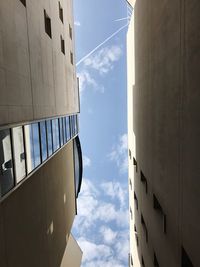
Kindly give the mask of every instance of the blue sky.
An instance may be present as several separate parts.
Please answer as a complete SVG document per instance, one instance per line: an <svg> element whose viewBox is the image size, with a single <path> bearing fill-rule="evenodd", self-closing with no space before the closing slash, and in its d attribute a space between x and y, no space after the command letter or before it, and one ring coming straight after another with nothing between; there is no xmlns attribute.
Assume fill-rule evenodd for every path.
<svg viewBox="0 0 200 267"><path fill-rule="evenodd" d="M74 222L73 233L77 240L83 251L83 258L82 267L119 267L128 266L129 240L128 210L127 145L126 88L126 37L127 27L126 27L77 66L77 74L80 79L81 101L80 130L80 136L82 147L84 163L84 171L82 187L78 202L78 214ZM113 33L126 24L128 20L114 21L121 18L127 17L127 6L125 0L74 0L74 10L76 45L76 62L78 62L86 55Z"/></svg>

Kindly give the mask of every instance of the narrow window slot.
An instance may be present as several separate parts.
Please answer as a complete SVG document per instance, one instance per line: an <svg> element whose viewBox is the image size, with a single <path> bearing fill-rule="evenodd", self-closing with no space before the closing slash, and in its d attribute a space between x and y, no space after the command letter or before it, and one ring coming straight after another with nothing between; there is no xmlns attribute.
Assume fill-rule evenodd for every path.
<svg viewBox="0 0 200 267"><path fill-rule="evenodd" d="M141 223L145 232L146 242L148 242L148 232L147 227L142 214L141 215Z"/></svg>
<svg viewBox="0 0 200 267"><path fill-rule="evenodd" d="M148 192L148 187L147 180L142 171L141 172L141 181L144 185L145 183L145 190L147 194Z"/></svg>
<svg viewBox="0 0 200 267"><path fill-rule="evenodd" d="M144 259L142 255L142 267L145 267Z"/></svg>
<svg viewBox="0 0 200 267"><path fill-rule="evenodd" d="M138 201L135 191L134 193L134 198L137 210L138 210Z"/></svg>
<svg viewBox="0 0 200 267"><path fill-rule="evenodd" d="M162 216L163 230L164 233L166 233L167 224L166 221L166 214L165 214L161 205L155 195L153 193L153 206L156 211Z"/></svg>
<svg viewBox="0 0 200 267"><path fill-rule="evenodd" d="M65 42L62 36L60 36L61 46L61 51L65 56Z"/></svg>
<svg viewBox="0 0 200 267"><path fill-rule="evenodd" d="M26 8L26 0L20 0L20 1Z"/></svg>
<svg viewBox="0 0 200 267"><path fill-rule="evenodd" d="M182 253L181 266L184 267L194 267L194 266L191 261L191 260L183 247L182 248Z"/></svg>
<svg viewBox="0 0 200 267"><path fill-rule="evenodd" d="M133 165L134 165L136 169L136 173L138 169L137 165L137 162L135 158L133 156Z"/></svg>
<svg viewBox="0 0 200 267"><path fill-rule="evenodd" d="M72 66L74 61L73 57L73 54L74 53L70 52L70 59Z"/></svg>
<svg viewBox="0 0 200 267"><path fill-rule="evenodd" d="M48 35L51 39L52 38L51 25L51 20L47 13L46 14L46 10L44 10L44 19L45 27L45 31Z"/></svg>
<svg viewBox="0 0 200 267"><path fill-rule="evenodd" d="M70 24L69 25L69 34L71 41L72 39L72 28Z"/></svg>
<svg viewBox="0 0 200 267"><path fill-rule="evenodd" d="M63 24L64 19L63 21L63 9L59 1L59 17Z"/></svg>
<svg viewBox="0 0 200 267"><path fill-rule="evenodd" d="M155 267L159 267L159 265L155 252L154 254L154 265Z"/></svg>

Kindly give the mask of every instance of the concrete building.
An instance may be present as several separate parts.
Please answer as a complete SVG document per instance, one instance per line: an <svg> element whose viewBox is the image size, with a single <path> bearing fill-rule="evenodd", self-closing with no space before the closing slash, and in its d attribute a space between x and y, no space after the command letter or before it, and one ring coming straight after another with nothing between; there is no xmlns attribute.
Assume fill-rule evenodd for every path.
<svg viewBox="0 0 200 267"><path fill-rule="evenodd" d="M128 63L128 133L129 157L130 233L131 241L130 266L140 266L183 267L200 266L199 240L200 232L200 159L199 155L200 139L200 92L199 88L200 82L200 1L196 0L185 1L185 0L164 1L146 0L137 0L133 5L133 13L128 32L127 39Z"/></svg>
<svg viewBox="0 0 200 267"><path fill-rule="evenodd" d="M81 148L78 133L78 115L80 111L78 86L74 61L74 38L72 0L41 0L37 1L27 0L0 0L0 7L0 267L26 267L76 267L80 266L82 253L76 242L70 233L74 218L76 214L76 199L80 190L82 177L82 159Z"/></svg>

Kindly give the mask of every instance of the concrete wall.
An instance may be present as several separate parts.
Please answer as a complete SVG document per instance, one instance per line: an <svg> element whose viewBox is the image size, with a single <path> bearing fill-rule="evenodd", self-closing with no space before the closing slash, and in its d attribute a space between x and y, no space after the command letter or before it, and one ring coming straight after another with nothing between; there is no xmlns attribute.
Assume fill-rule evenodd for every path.
<svg viewBox="0 0 200 267"><path fill-rule="evenodd" d="M74 53L74 37L72 7L72 0L60 0L64 16L64 23L62 23L59 17L59 5L57 0L42 0L36 1L26 0L26 7L22 4L20 0L0 0L0 95L0 124L17 123L24 121L29 121L42 118L79 112L78 93L75 70L75 65L70 63L70 52ZM51 20L52 39L45 33L44 18L44 8ZM60 34L65 41L65 56L61 51ZM72 40L70 39L69 30L69 23L72 28Z"/></svg>
<svg viewBox="0 0 200 267"><path fill-rule="evenodd" d="M183 246L194 266L200 266L199 246L200 226L200 215L199 211L200 195L200 185L199 178L200 174L199 149L200 143L199 139L200 133L200 92L198 88L200 83L199 67L200 57L200 2L196 0L187 1L183 0L177 1L137 0L135 6L135 85L133 89L133 112L130 107L128 111L133 113L133 134L129 128L129 134L135 135L135 154L138 166L138 172L135 172L134 187L138 198L139 210L135 212L136 222L140 243L138 250L139 256L144 258L145 266L153 266L154 252L160 266L181 266L181 247ZM163 224L161 214L153 208L153 193L157 197L166 217L166 233L163 232ZM141 214L143 215L148 231L148 242L146 242L143 226L141 224ZM149 187L146 194L145 185L141 181L141 170L145 176ZM133 145L130 141L130 149L134 150Z"/></svg>
<svg viewBox="0 0 200 267"><path fill-rule="evenodd" d="M58 153L48 161L37 171L29 178L17 189L8 196L0 205L0 267L20 267L24 266L35 267L60 267L64 256L67 243L76 211L74 178L73 155L73 143L70 142ZM62 265L66 267L69 265Z"/></svg>
<svg viewBox="0 0 200 267"><path fill-rule="evenodd" d="M73 236L70 234L69 238L65 252L62 263L61 262L61 267L79 267L81 264L82 254L82 250L81 252L80 248L77 243Z"/></svg>

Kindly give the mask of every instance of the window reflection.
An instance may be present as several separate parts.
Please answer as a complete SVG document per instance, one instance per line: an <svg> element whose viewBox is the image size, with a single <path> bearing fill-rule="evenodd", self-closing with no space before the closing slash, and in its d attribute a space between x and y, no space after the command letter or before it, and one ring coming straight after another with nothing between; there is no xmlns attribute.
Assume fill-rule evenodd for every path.
<svg viewBox="0 0 200 267"><path fill-rule="evenodd" d="M58 119L53 119L52 121L52 125L53 141L53 151L55 152L60 146L59 134L59 130Z"/></svg>
<svg viewBox="0 0 200 267"><path fill-rule="evenodd" d="M53 146L52 131L52 125L50 120L49 120L45 123L47 123L47 133L48 147L48 156L52 155L53 151Z"/></svg>
<svg viewBox="0 0 200 267"><path fill-rule="evenodd" d="M60 143L62 147L64 143L64 141L63 137L64 139L63 133L63 122L62 118L59 118L59 122L60 136Z"/></svg>
<svg viewBox="0 0 200 267"><path fill-rule="evenodd" d="M29 173L41 163L40 147L39 132L38 123L33 123L35 124L26 125L25 128L25 135L26 145L27 159L27 163L28 173Z"/></svg>
<svg viewBox="0 0 200 267"><path fill-rule="evenodd" d="M20 127L16 127L12 129L13 141L13 150L15 165L15 170L16 182L18 183L24 178L26 174L25 163L25 156L24 145L23 130L21 125Z"/></svg>
<svg viewBox="0 0 200 267"><path fill-rule="evenodd" d="M66 119L66 130L67 142L70 138L70 130L69 117L64 118Z"/></svg>
<svg viewBox="0 0 200 267"><path fill-rule="evenodd" d="M62 118L63 124L63 131L64 129L63 133L64 143L68 142L67 141L67 135L66 126L66 122L65 117Z"/></svg>
<svg viewBox="0 0 200 267"><path fill-rule="evenodd" d="M1 196L5 195L14 185L13 171L13 167L12 156L11 147L10 130L6 129L8 130L4 130L0 131L0 176L0 186Z"/></svg>
<svg viewBox="0 0 200 267"><path fill-rule="evenodd" d="M47 138L46 129L46 125L45 121L41 121L43 122L40 122L40 130L41 144L42 160L43 161L47 159Z"/></svg>

